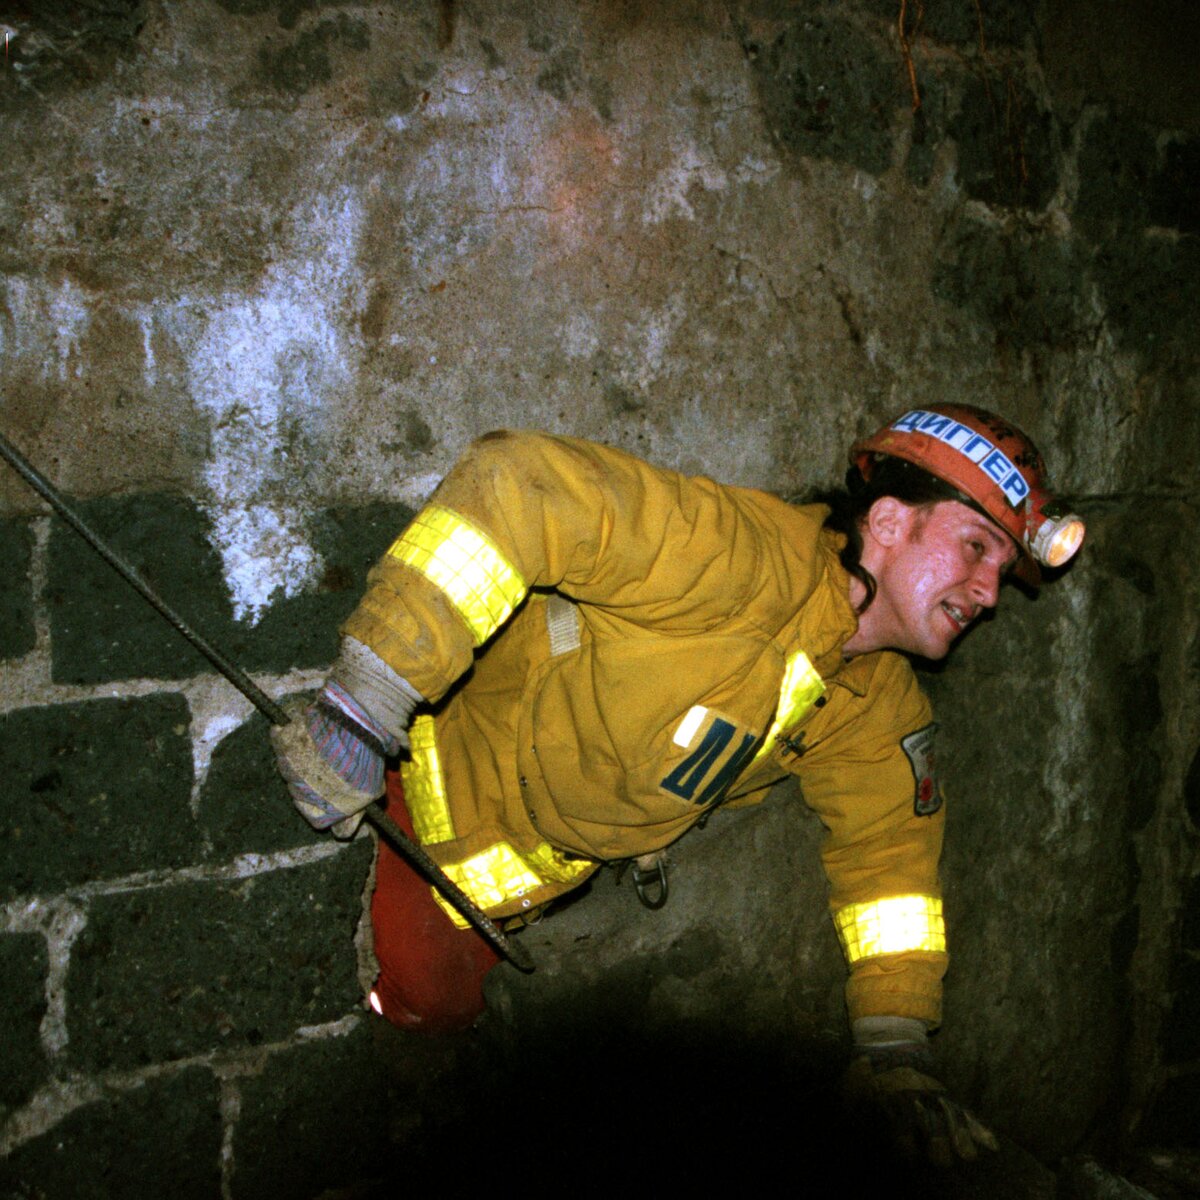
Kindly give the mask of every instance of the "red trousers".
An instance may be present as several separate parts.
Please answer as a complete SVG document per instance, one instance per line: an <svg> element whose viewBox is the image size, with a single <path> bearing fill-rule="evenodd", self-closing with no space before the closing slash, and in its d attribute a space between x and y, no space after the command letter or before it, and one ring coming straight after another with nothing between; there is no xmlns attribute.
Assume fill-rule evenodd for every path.
<svg viewBox="0 0 1200 1200"><path fill-rule="evenodd" d="M433 899L430 885L381 838L377 854L376 884L371 906L375 953L380 971L372 996L376 1007L388 1021L398 1026L435 1034L467 1028L484 1010L483 978L500 959L489 943L473 928L459 929ZM399 771L388 774L386 802L387 812L413 837L412 821L406 809Z"/></svg>

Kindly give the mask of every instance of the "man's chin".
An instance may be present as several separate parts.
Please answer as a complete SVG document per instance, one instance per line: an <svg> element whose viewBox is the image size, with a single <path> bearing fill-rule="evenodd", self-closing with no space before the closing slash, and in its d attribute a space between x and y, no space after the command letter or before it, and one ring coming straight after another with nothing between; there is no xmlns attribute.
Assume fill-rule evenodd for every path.
<svg viewBox="0 0 1200 1200"><path fill-rule="evenodd" d="M912 648L909 652L932 662L937 662L947 657L954 644L955 638L947 640L934 637L929 637L920 644Z"/></svg>

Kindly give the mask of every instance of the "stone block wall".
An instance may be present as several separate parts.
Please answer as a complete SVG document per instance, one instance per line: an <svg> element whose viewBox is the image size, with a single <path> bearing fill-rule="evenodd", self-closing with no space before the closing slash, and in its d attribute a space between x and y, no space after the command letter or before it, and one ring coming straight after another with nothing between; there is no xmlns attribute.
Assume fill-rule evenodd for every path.
<svg viewBox="0 0 1200 1200"><path fill-rule="evenodd" d="M7 692L0 716L0 846L0 969L7 1017L0 1047L3 1127L0 1191L12 1196L310 1195L309 1189L371 1175L386 1144L388 1080L363 1020L360 921L371 856L366 838L346 845L316 837L292 810L270 753L265 722L78 535L57 520L6 521L4 535L5 602L15 619L5 627L4 670L22 685ZM403 505L322 512L327 587L252 630L236 628L198 510L175 498L139 495L80 505L79 511L198 631L236 646L275 695L300 689L332 655L337 625L363 586L365 570L409 517ZM330 1111L354 1125L337 1152L316 1148Z"/></svg>

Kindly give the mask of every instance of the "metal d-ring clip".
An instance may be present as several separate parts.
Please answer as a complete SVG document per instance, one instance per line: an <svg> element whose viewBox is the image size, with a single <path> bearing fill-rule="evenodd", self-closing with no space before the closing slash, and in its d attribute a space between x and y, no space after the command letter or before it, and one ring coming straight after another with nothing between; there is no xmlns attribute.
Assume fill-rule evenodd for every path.
<svg viewBox="0 0 1200 1200"><path fill-rule="evenodd" d="M652 869L642 870L635 861L632 865L632 876L638 897L643 906L652 910L661 909L667 901L669 892L665 857L660 857ZM657 880L658 890L657 895L652 895L650 890Z"/></svg>

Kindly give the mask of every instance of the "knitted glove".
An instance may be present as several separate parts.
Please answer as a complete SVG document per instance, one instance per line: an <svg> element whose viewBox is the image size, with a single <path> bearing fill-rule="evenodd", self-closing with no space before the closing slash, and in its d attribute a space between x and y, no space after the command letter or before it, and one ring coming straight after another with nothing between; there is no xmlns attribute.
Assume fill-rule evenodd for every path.
<svg viewBox="0 0 1200 1200"><path fill-rule="evenodd" d="M922 1023L910 1019L881 1017L855 1021L855 1056L844 1077L844 1086L850 1101L870 1107L882 1116L898 1148L909 1157L924 1158L938 1166L948 1166L957 1159L973 1161L981 1149L998 1150L997 1139L975 1116L948 1095L944 1086L933 1074L932 1058Z"/></svg>
<svg viewBox="0 0 1200 1200"><path fill-rule="evenodd" d="M288 725L272 727L271 738L280 771L287 783L294 803L303 817L318 830L330 829L338 837L352 837L362 820L362 811L384 792L385 757L398 751L399 743L371 720L347 692L331 682L322 689L315 702L308 703L294 698L283 705L291 720Z"/></svg>
<svg viewBox="0 0 1200 1200"><path fill-rule="evenodd" d="M298 810L317 829L330 829L336 837L352 837L362 820L362 811L384 792L385 759L409 744L405 730L420 695L367 648L347 638L329 679L313 703L294 699L283 706L291 719L288 725L272 727L271 736L279 767Z"/></svg>

